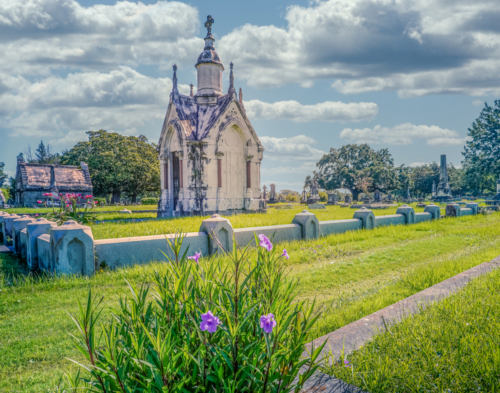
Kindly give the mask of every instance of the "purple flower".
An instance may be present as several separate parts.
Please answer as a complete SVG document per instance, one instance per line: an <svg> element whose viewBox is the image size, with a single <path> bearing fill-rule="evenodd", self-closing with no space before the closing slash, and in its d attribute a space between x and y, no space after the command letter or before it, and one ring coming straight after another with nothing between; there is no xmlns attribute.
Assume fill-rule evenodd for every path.
<svg viewBox="0 0 500 393"><path fill-rule="evenodd" d="M195 252L195 255L193 256L188 257L188 259L191 259L196 261L196 263L199 263L199 258L201 257L201 253Z"/></svg>
<svg viewBox="0 0 500 393"><path fill-rule="evenodd" d="M211 333L215 333L220 322L219 318L213 315L211 311L208 311L206 314L202 314L201 317L202 317L202 321L200 325L201 330L203 331L207 331Z"/></svg>
<svg viewBox="0 0 500 393"><path fill-rule="evenodd" d="M264 248L268 251L272 251L273 247L272 243L271 242L264 234L259 234L258 237L260 241L259 246L260 246Z"/></svg>
<svg viewBox="0 0 500 393"><path fill-rule="evenodd" d="M289 258L289 254L288 254L286 249L283 249L283 254L281 256L286 258L288 260Z"/></svg>
<svg viewBox="0 0 500 393"><path fill-rule="evenodd" d="M267 333L272 333L273 329L276 325L277 324L275 319L274 318L274 314L270 313L271 314L261 316L260 321L260 327Z"/></svg>
<svg viewBox="0 0 500 393"><path fill-rule="evenodd" d="M350 362L348 360L344 360L344 366L346 367L350 367Z"/></svg>

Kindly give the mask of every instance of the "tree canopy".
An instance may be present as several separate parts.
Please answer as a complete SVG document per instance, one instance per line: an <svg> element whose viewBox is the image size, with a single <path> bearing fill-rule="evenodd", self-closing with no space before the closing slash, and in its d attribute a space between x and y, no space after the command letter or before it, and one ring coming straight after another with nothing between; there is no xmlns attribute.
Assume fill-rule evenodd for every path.
<svg viewBox="0 0 500 393"><path fill-rule="evenodd" d="M63 164L78 165L83 161L88 164L95 195L102 196L113 194L112 202L119 202L123 192L132 198L132 202L136 202L137 196L145 192L160 190L160 168L155 144L150 144L145 136L126 136L116 133L109 133L103 129L98 131L88 131L89 141L80 142L71 149L63 153L61 160Z"/></svg>
<svg viewBox="0 0 500 393"><path fill-rule="evenodd" d="M50 144L45 145L42 139L37 149L33 152L30 145L28 147L24 152L26 162L30 163L45 164L60 164L60 153L53 153L52 148L51 150Z"/></svg>
<svg viewBox="0 0 500 393"><path fill-rule="evenodd" d="M320 186L327 190L333 190L339 188L345 188L350 190L356 200L360 192L372 192L376 190L383 192L388 192L398 188L399 184L394 167L394 161L387 148L376 151L366 144L350 144L341 147L340 149L331 148L329 153L324 155L317 164L319 170L315 175Z"/></svg>
<svg viewBox="0 0 500 393"><path fill-rule="evenodd" d="M5 165L4 162L0 162L0 186L1 188L3 184L8 177L5 173L4 170Z"/></svg>

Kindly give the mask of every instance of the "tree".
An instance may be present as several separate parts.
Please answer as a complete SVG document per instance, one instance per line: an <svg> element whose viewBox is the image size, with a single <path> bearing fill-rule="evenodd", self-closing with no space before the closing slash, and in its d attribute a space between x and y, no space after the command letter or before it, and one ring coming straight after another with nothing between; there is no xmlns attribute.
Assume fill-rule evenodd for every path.
<svg viewBox="0 0 500 393"><path fill-rule="evenodd" d="M386 193L395 189L398 187L398 181L394 167L393 159L387 149L382 149L378 151L373 150L366 144L359 145L353 144L349 144L337 149L331 148L329 153L324 155L317 164L319 170L317 174L318 183L323 189L332 190L340 188L348 188L356 201L360 192L372 192L376 190Z"/></svg>
<svg viewBox="0 0 500 393"><path fill-rule="evenodd" d="M4 169L5 165L4 162L0 162L0 187L2 187L3 183L4 183L8 176L8 175L5 174Z"/></svg>
<svg viewBox="0 0 500 393"><path fill-rule="evenodd" d="M24 154L26 157L26 162L30 163L47 164L60 164L60 153L53 153L49 144L45 146L42 140L37 148L33 154L30 144L26 150L25 148Z"/></svg>
<svg viewBox="0 0 500 393"><path fill-rule="evenodd" d="M467 141L463 152L464 158L464 166L470 174L472 170L477 176L492 175L496 177L500 174L500 100L495 100L493 108L486 103L479 116L468 130L469 141ZM466 178L470 179L470 175Z"/></svg>
<svg viewBox="0 0 500 393"><path fill-rule="evenodd" d="M102 196L112 194L112 203L119 203L123 192L132 197L133 202L136 202L137 196L143 192L160 190L160 174L159 163L156 151L156 145L148 143L147 138L143 136L137 137L129 137L114 133L109 133L104 130L88 131L89 142L80 142L71 149L63 153L62 160L63 164L78 165L83 161L88 164L95 196Z"/></svg>
<svg viewBox="0 0 500 393"><path fill-rule="evenodd" d="M414 196L425 198L429 194L431 194L433 182L437 185L439 184L440 170L439 166L435 161L431 164L427 164L411 168L410 176L411 180L410 183L412 184L411 188L411 192Z"/></svg>

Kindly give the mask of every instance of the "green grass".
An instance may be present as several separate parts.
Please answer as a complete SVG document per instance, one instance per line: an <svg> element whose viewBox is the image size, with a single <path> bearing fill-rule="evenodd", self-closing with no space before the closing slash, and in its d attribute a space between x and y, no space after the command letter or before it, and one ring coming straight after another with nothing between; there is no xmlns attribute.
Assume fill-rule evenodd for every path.
<svg viewBox="0 0 500 393"><path fill-rule="evenodd" d="M109 206L97 207L94 209L96 212L103 211L119 211L125 209L132 211L137 210L157 210L157 205L136 205L132 206ZM18 208L1 209L1 210L11 214L14 213L20 215L26 213L45 213L52 212L52 208L31 208L22 207ZM56 210L59 208L55 208Z"/></svg>
<svg viewBox="0 0 500 393"><path fill-rule="evenodd" d="M198 232L203 220L209 218L209 216L204 217L188 217L164 219L152 222L132 223L123 222L117 223L106 223L93 226L93 234L95 239L103 239L142 236L177 233L180 229L184 232ZM242 228L266 226L290 224L296 214L307 208L307 206L295 205L290 209L268 209L266 214L255 213L225 216L222 216L229 219L234 228ZM342 208L338 206L326 206L326 209L315 210L311 210L317 217L319 221L346 219L352 219L356 209ZM375 215L388 215L396 213L397 207L381 210L373 210ZM423 212L425 208L418 208L413 204L416 212Z"/></svg>
<svg viewBox="0 0 500 393"><path fill-rule="evenodd" d="M401 322L376 336L365 346L348 357L352 364L352 368L340 367L328 367L326 371L346 381L373 393L380 392L500 392L500 347L499 343L500 321L500 272L498 270L476 279L454 295Z"/></svg>
<svg viewBox="0 0 500 393"><path fill-rule="evenodd" d="M135 213L129 214L117 213L113 213L97 214L96 216L97 220L104 220L102 221L111 220L124 220L142 218L154 218L158 217L156 212L153 213Z"/></svg>
<svg viewBox="0 0 500 393"><path fill-rule="evenodd" d="M368 231L356 231L326 237L311 241L294 241L275 246L287 248L291 256L289 261L290 277L301 279L300 299L317 299L322 313L315 336L319 336L358 319L478 264L490 260L500 254L500 213L485 216L472 216L428 222L409 226L383 227ZM135 283L150 282L155 268L161 273L166 271L164 263L155 263L99 273L90 278L80 277L48 277L36 278L25 275L27 269L14 258L0 254L0 385L0 391L32 392L53 391L63 373L74 371L75 367L64 357L79 359L68 334L76 332L66 312L76 312L76 299L84 299L89 287L104 297L105 317L110 316L110 308L116 306L118 296L128 292L124 278ZM335 208L339 211L345 210L352 214L354 210ZM227 263L223 258L214 263ZM385 210L376 213L390 214Z"/></svg>

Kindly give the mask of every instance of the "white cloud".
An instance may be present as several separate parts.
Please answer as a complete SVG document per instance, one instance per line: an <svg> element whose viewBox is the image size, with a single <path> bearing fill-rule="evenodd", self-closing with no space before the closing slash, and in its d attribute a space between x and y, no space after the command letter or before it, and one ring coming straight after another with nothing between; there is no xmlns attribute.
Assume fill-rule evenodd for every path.
<svg viewBox="0 0 500 393"><path fill-rule="evenodd" d="M484 105L484 101L478 99L476 100L475 100L471 103L475 106L482 106Z"/></svg>
<svg viewBox="0 0 500 393"><path fill-rule="evenodd" d="M128 67L122 66L116 70L106 73L93 72L69 74L65 79L53 76L31 83L23 78L13 80L0 74L0 84L17 83L19 87L17 91L13 89L6 89L6 93L0 95L0 106L6 115L6 120L3 125L13 130L12 136L28 136L54 138L50 143L64 145L85 139L84 131L103 128L109 131L133 132L154 120L160 120L164 116L173 82L168 78L153 78L147 77ZM180 90L186 94L189 90L189 86L179 85Z"/></svg>
<svg viewBox="0 0 500 393"><path fill-rule="evenodd" d="M407 165L410 167L416 167L425 165L429 165L431 163L421 162L414 162Z"/></svg>
<svg viewBox="0 0 500 393"><path fill-rule="evenodd" d="M347 128L341 131L340 137L352 142L361 143L387 144L392 145L406 145L410 144L416 139L428 139L427 143L433 145L443 145L453 143L452 141L458 140L458 133L455 131L441 128L437 126L415 125L409 123L405 123L392 127L383 127L378 125L373 128L355 129Z"/></svg>
<svg viewBox="0 0 500 393"><path fill-rule="evenodd" d="M268 103L257 100L251 100L244 103L250 118L274 119L285 119L297 122L319 121L330 122L338 121L342 122L349 121L371 121L378 112L378 104L362 102L358 103L324 102L312 105L303 105L298 102L293 100Z"/></svg>
<svg viewBox="0 0 500 393"><path fill-rule="evenodd" d="M500 65L500 2L494 0L458 1L412 0L389 1L385 0L331 0L310 2L309 7L293 6L288 8L285 17L287 23L286 27L245 25L222 37L219 47L224 59L230 55L238 68L238 73L252 85L261 87L276 86L294 83L309 87L316 81L329 78L338 80L331 85L343 93L389 90L397 90L402 98L430 94L468 94L475 95L496 94L500 93L500 77L497 71Z"/></svg>
<svg viewBox="0 0 500 393"><path fill-rule="evenodd" d="M270 168L262 168L262 174L265 174L266 177L280 175L310 174L317 169L315 161L305 162L299 167L295 166L274 166Z"/></svg>
<svg viewBox="0 0 500 393"><path fill-rule="evenodd" d="M192 6L179 2L160 1L155 4L148 5L124 1L111 6L97 4L90 7L84 7L74 0L10 0L0 5L0 35L2 36L0 69L27 74L48 74L50 69L65 67L81 69L104 69L123 64L131 65L144 64L158 65L174 58L180 63L187 62L191 65L194 58L199 54L203 41L195 36L199 27L198 11Z"/></svg>
<svg viewBox="0 0 500 393"><path fill-rule="evenodd" d="M463 138L449 138L443 137L441 138L434 138L427 140L427 144L433 146L455 146L464 145L465 143L465 139Z"/></svg>
<svg viewBox="0 0 500 393"><path fill-rule="evenodd" d="M266 150L266 158L272 160L286 161L309 160L317 160L327 153L311 146L312 144L317 142L313 139L304 135L300 135L295 137L285 138L277 138L265 136L260 137L260 141L261 141Z"/></svg>

